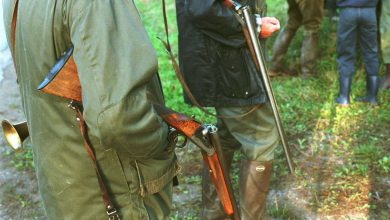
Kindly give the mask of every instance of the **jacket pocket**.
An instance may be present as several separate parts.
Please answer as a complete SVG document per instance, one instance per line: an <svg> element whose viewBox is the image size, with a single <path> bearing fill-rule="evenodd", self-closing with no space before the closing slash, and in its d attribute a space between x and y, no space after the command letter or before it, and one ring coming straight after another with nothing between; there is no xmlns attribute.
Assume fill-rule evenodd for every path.
<svg viewBox="0 0 390 220"><path fill-rule="evenodd" d="M249 98L259 93L260 91L259 79L257 71L251 58L249 52L244 48L233 48L220 45L217 51L217 60L219 72L219 83L218 87L223 94L228 97L235 98Z"/></svg>
<svg viewBox="0 0 390 220"><path fill-rule="evenodd" d="M148 97L146 87L139 89L119 102L111 106L101 113L98 120L99 125L100 139L103 145L107 148L113 148L119 151L129 153L130 156L134 158L150 158L164 150L167 140L166 140L168 129L167 125L162 120L154 110L151 102Z"/></svg>
<svg viewBox="0 0 390 220"><path fill-rule="evenodd" d="M127 182L121 162L115 150L111 148L111 149L106 150L103 157L99 159L98 164L99 162L99 167L102 172L102 178L104 179L111 194L117 195L118 194L123 194L127 193L131 191L127 183Z"/></svg>

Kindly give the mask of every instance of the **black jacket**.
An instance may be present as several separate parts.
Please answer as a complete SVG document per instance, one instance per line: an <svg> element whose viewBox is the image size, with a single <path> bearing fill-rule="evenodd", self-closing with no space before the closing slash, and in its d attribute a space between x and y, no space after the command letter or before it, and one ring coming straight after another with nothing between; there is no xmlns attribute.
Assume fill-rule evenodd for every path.
<svg viewBox="0 0 390 220"><path fill-rule="evenodd" d="M180 67L186 81L191 91L201 105L211 107L228 107L243 106L264 103L266 100L266 96L261 78L251 58L250 53L246 46L242 31L241 26L231 11L218 0L176 0L177 18L179 33L179 55ZM188 104L192 104L187 97L185 99ZM251 7L256 8L257 4Z"/></svg>

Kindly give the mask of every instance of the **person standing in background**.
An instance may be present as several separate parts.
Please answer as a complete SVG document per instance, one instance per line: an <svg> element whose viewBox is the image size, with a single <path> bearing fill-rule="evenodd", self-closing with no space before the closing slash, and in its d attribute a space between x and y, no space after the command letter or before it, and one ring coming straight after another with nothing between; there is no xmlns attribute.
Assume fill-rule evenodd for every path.
<svg viewBox="0 0 390 220"><path fill-rule="evenodd" d="M284 63L284 58L289 46L299 27L303 26L304 30L304 37L301 48L301 74L303 77L307 77L315 75L315 65L317 56L318 38L318 34L323 16L324 0L287 0L288 6L288 19L287 23L280 32L273 46L272 57L269 68L269 76L275 76L281 74L285 74L290 75L294 74L294 71L288 69Z"/></svg>
<svg viewBox="0 0 390 220"><path fill-rule="evenodd" d="M340 10L339 21L337 33L337 59L339 78L339 95L334 102L341 106L348 106L350 102L349 98L353 75L355 74L356 65L357 45L360 45L360 51L364 64L366 75L366 96L354 99L359 102L367 102L377 106L377 94L379 86L379 78L378 74L379 68L378 51L377 24L376 7L378 3L378 0L339 0L337 3Z"/></svg>
<svg viewBox="0 0 390 220"><path fill-rule="evenodd" d="M179 34L179 55L180 67L186 83L200 105L215 108L218 116L217 125L225 157L226 167L230 171L234 153L241 150L241 161L239 171L239 196L241 220L251 220L264 219L266 207L266 201L272 169L272 163L274 156L274 150L277 146L279 139L274 119L262 81L247 47L241 25L231 10L218 0L176 0L177 18ZM203 165L202 182L202 220L217 220L226 218L211 182L208 168ZM250 6L254 13L260 15L264 13L265 0L244 0L238 2ZM280 28L279 21L274 18L263 17L261 27L265 30L269 29L270 34ZM193 105L192 101L185 97L186 103ZM259 32L260 38L269 37L263 35Z"/></svg>
<svg viewBox="0 0 390 220"><path fill-rule="evenodd" d="M390 0L381 0L381 5L382 3L381 9L379 29L380 29L380 33L382 58L385 65L385 73L380 82L380 88L383 89L389 89L390 87Z"/></svg>

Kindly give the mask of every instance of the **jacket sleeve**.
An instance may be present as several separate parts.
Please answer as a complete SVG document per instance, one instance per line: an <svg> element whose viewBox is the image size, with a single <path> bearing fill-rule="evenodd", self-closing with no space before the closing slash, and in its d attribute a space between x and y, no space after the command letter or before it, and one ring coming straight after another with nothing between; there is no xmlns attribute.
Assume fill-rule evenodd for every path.
<svg viewBox="0 0 390 220"><path fill-rule="evenodd" d="M185 12L188 20L195 26L200 29L208 32L212 32L218 35L222 36L236 38L242 35L242 31L241 24L237 20L232 11L223 4L221 0L186 0L185 3Z"/></svg>
<svg viewBox="0 0 390 220"><path fill-rule="evenodd" d="M161 100L161 92L159 83L156 79L157 67L157 58L142 24L138 13L132 1L121 0L113 1L75 1L74 5L69 6L69 25L71 40L74 46L74 56L78 71L81 85L84 111L84 116L89 129L89 135L94 137L107 147L124 148L136 157L148 157L162 150L165 145L167 127L153 109L151 99Z"/></svg>

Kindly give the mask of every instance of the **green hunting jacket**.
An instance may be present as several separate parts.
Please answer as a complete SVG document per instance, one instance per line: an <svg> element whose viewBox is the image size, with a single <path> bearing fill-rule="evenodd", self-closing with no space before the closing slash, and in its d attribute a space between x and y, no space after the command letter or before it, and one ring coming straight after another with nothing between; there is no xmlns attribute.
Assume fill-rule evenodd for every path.
<svg viewBox="0 0 390 220"><path fill-rule="evenodd" d="M382 10L381 11L379 29L380 27L381 40L380 44L381 48L383 62L386 64L390 64L390 0L382 0L381 2L382 6Z"/></svg>
<svg viewBox="0 0 390 220"><path fill-rule="evenodd" d="M17 75L25 114L28 122L38 183L48 217L55 220L66 219L107 219L96 176L91 160L85 150L74 111L67 107L68 100L39 92L36 88L59 57L73 44L74 56L82 88L83 112L92 146L98 161L98 165L112 197L123 219L162 219L168 216L172 193L168 186L179 170L173 148L167 141L168 128L154 110L151 100L163 103L161 87L157 75L157 59L139 16L138 12L132 0L42 0L38 1L20 0L19 4L16 31L16 47L14 53ZM8 42L10 42L13 0L3 0L4 15ZM165 196L153 201L147 199L167 188Z"/></svg>

